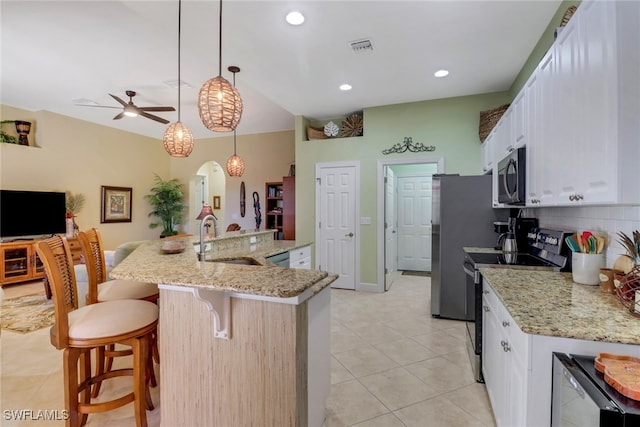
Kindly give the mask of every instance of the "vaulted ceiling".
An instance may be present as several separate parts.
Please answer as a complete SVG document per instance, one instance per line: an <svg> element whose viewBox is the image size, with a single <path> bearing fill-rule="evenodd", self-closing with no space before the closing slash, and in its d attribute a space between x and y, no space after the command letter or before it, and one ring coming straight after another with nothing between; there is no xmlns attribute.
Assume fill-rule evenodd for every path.
<svg viewBox="0 0 640 427"><path fill-rule="evenodd" d="M227 0L223 2L222 75L233 80L226 67L237 64L241 69L236 82L246 106L237 133L244 134L293 129L294 115L303 115L320 120L344 115L369 107L508 90L559 5L559 0L464 1L458 0L370 1L268 1ZM1 52L0 103L29 110L46 110L160 139L167 126L141 117L112 120L118 109L86 107L80 103L119 106L109 93L128 101L125 90L138 91L134 101L138 106L177 106L177 63L177 31L178 1L4 1L0 2ZM225 135L208 131L198 118L197 93L205 81L218 75L218 1L183 0L181 80L189 86L182 88L181 118L198 139ZM307 20L300 26L287 25L284 15L293 9L302 12ZM350 43L369 39L373 48L355 52ZM174 123L178 112L153 113ZM446 78L434 78L433 73L444 67L451 72ZM337 87L348 82L353 88L345 93Z"/></svg>

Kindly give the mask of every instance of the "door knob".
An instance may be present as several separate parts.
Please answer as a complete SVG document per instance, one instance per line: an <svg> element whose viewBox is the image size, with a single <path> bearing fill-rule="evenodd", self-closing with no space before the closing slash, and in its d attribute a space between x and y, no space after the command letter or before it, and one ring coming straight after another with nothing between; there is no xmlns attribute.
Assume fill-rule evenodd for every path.
<svg viewBox="0 0 640 427"><path fill-rule="evenodd" d="M347 234L345 234L345 237L352 237L355 235L351 232Z"/></svg>

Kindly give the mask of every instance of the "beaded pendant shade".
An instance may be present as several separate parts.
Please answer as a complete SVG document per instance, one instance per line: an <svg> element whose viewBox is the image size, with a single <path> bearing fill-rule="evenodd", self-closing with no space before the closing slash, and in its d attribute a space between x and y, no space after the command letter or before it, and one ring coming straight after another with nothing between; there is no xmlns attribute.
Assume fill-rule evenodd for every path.
<svg viewBox="0 0 640 427"><path fill-rule="evenodd" d="M220 0L219 15L219 75L205 82L200 90L198 100L198 108L200 117L203 124L210 130L217 132L229 132L235 130L241 119L243 108L242 100L238 91L222 75L222 0Z"/></svg>
<svg viewBox="0 0 640 427"><path fill-rule="evenodd" d="M243 159L236 155L236 135L234 130L234 153L227 161L226 169L230 177L240 177L243 175L245 168L245 163Z"/></svg>
<svg viewBox="0 0 640 427"><path fill-rule="evenodd" d="M180 70L181 22L181 0L179 0L178 15L178 110L178 118L177 122L170 124L163 137L163 142L165 150L173 157L188 157L193 150L194 140L192 133L189 128L182 124L180 120L181 89Z"/></svg>
<svg viewBox="0 0 640 427"><path fill-rule="evenodd" d="M236 150L236 131L234 128L234 154L228 159L226 168L228 173L230 177L240 177L243 175L245 167L245 163L243 159L238 156ZM233 73L233 86L235 89L235 79L236 73L240 71L240 68L236 66L231 66L227 69Z"/></svg>
<svg viewBox="0 0 640 427"><path fill-rule="evenodd" d="M172 157L188 157L192 152L194 145L194 139L191 130L179 121L169 125L169 126L165 132L163 139L165 149Z"/></svg>

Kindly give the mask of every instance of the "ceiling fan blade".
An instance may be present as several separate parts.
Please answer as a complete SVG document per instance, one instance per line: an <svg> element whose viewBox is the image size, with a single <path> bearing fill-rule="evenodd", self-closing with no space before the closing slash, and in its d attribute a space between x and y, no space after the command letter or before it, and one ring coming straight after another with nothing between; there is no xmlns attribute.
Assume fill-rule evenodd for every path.
<svg viewBox="0 0 640 427"><path fill-rule="evenodd" d="M123 107L110 106L100 105L96 105L78 104L73 104L77 106L88 107L92 107L107 108L120 109Z"/></svg>
<svg viewBox="0 0 640 427"><path fill-rule="evenodd" d="M169 120L164 119L160 117L150 114L147 113L143 111L141 111L140 114L142 116L159 122L164 124L168 124L169 122Z"/></svg>
<svg viewBox="0 0 640 427"><path fill-rule="evenodd" d="M124 101L122 99L117 96L110 94L109 95L117 101L123 106L129 105Z"/></svg>
<svg viewBox="0 0 640 427"><path fill-rule="evenodd" d="M113 118L113 120L117 120L122 118L123 116L124 118L124 112L122 112L120 113Z"/></svg>
<svg viewBox="0 0 640 427"><path fill-rule="evenodd" d="M170 106L166 106L168 107L138 107L139 110L144 111L158 111L156 112L165 111L175 111L175 108Z"/></svg>

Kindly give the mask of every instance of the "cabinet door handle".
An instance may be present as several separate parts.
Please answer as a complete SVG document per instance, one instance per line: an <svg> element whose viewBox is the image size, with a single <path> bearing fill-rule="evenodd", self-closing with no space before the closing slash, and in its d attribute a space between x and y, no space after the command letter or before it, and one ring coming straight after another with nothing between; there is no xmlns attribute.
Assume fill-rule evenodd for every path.
<svg viewBox="0 0 640 427"><path fill-rule="evenodd" d="M488 306L484 305L483 308L485 312L489 312L490 310Z"/></svg>
<svg viewBox="0 0 640 427"><path fill-rule="evenodd" d="M511 349L508 343L509 342L503 341L502 344L504 353L505 352L509 352Z"/></svg>
<svg viewBox="0 0 640 427"><path fill-rule="evenodd" d="M485 294L489 294L489 291L487 290L483 290L482 293Z"/></svg>
<svg viewBox="0 0 640 427"><path fill-rule="evenodd" d="M503 327L507 327L511 324L507 321L502 321L502 325Z"/></svg>

